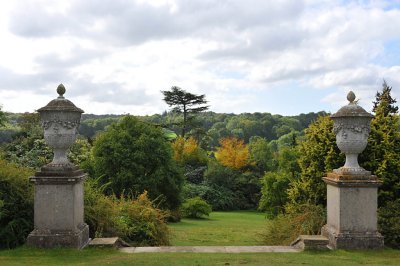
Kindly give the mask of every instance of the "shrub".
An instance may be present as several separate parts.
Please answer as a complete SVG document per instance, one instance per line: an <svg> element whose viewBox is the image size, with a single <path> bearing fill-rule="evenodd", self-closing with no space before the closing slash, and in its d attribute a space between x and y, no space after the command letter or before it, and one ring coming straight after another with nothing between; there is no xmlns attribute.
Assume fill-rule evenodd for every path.
<svg viewBox="0 0 400 266"><path fill-rule="evenodd" d="M25 243L26 238L33 229L33 190L31 185L29 184L28 177L34 173L31 170L26 168L20 167L0 159L0 241L0 248L13 248Z"/></svg>
<svg viewBox="0 0 400 266"><path fill-rule="evenodd" d="M132 116L126 116L116 123L109 126L106 130L96 137L92 151L92 163L95 176L99 178L101 184L109 184L106 189L107 194L115 194L119 197L123 194L134 194L141 193L145 190L149 192L148 196L153 200L157 198L163 200L163 207L171 209L178 209L181 203L181 192L183 181L183 177L172 157L172 149L170 144L165 138L161 129L141 121Z"/></svg>
<svg viewBox="0 0 400 266"><path fill-rule="evenodd" d="M324 207L320 205L306 204L293 206L287 210L287 214L280 214L268 224L265 232L262 236L262 240L265 245L288 245L300 235L305 234L317 235L321 233L321 229L326 221L326 216Z"/></svg>
<svg viewBox="0 0 400 266"><path fill-rule="evenodd" d="M204 216L209 216L209 213L211 213L212 209L210 205L205 201L199 197L194 197L196 198L187 199L182 205L182 210L183 214L185 217L196 218L200 218Z"/></svg>
<svg viewBox="0 0 400 266"><path fill-rule="evenodd" d="M235 204L233 192L226 188L221 186L211 185L204 183L198 185L189 183L186 183L183 188L183 198L187 199L196 197L200 197L210 204L211 204L213 210L231 210L235 208Z"/></svg>
<svg viewBox="0 0 400 266"><path fill-rule="evenodd" d="M400 249L400 199L398 199L393 202L389 202L383 207L379 208L378 213L378 227L380 232L384 235L385 239L385 245L390 247Z"/></svg>
<svg viewBox="0 0 400 266"><path fill-rule="evenodd" d="M88 179L85 183L85 221L88 223L91 237L105 237L118 236L127 242L135 246L150 246L169 245L169 231L165 222L168 215L168 213L155 207L153 202L148 197L147 192L143 193L136 198L132 198L123 196L118 199L115 195L107 196L102 193L102 189L96 186L96 180Z"/></svg>

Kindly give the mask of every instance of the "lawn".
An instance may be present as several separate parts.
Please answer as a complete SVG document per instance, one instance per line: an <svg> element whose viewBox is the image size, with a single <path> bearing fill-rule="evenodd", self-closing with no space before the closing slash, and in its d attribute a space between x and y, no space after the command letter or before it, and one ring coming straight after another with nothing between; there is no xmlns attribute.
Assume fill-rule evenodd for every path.
<svg viewBox="0 0 400 266"><path fill-rule="evenodd" d="M87 248L81 251L66 249L45 250L31 249L22 247L14 250L8 250L0 251L0 265L4 266L13 265L39 265L43 266L50 265L93 265L97 266L104 265L144 265L148 266L157 265L176 265L180 266L185 265L255 265L330 265L334 266L351 265L400 265L400 251L391 250L375 251L342 251L344 250L325 252L280 253L230 254L204 254L182 253L150 253L132 254L122 253L112 249Z"/></svg>
<svg viewBox="0 0 400 266"><path fill-rule="evenodd" d="M97 266L104 265L144 265L148 266L155 265L197 265L276 265L360 265L400 265L400 251L388 249L377 251L346 251L342 250L318 252L284 253L203 254L197 253L147 253L131 254L123 253L111 248L87 248L83 250L63 249L46 250L22 247L12 250L0 250L0 266L17 265L93 265ZM252 212L213 212L208 219L195 220L191 219L185 219L180 223L169 225L173 234L172 245L255 245L260 244L257 237L267 222L262 213Z"/></svg>
<svg viewBox="0 0 400 266"><path fill-rule="evenodd" d="M212 212L208 219L182 219L182 221L178 223L173 223L169 224L172 234L171 244L175 246L239 246L262 245L260 241L260 236L266 225L267 221L263 213L247 211L235 211L233 212Z"/></svg>

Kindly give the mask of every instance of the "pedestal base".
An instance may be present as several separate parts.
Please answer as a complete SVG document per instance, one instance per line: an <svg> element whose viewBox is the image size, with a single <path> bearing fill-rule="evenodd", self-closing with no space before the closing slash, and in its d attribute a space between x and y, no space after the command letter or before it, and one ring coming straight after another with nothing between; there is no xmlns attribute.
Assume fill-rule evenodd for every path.
<svg viewBox="0 0 400 266"><path fill-rule="evenodd" d="M376 176L372 175L367 172L365 175L359 173L352 174L347 171L341 171L339 170L329 174L323 179L327 185L327 223L322 229L322 234L329 239L329 247L335 249L376 249L383 248L384 244L384 238L377 230L377 189L381 183Z"/></svg>
<svg viewBox="0 0 400 266"><path fill-rule="evenodd" d="M360 233L352 232L343 232L339 233L333 228L326 224L322 229L322 235L329 239L329 247L333 249L353 249L351 250L360 249L382 249L384 246L384 237L378 232L358 232Z"/></svg>
<svg viewBox="0 0 400 266"><path fill-rule="evenodd" d="M29 235L27 239L27 245L30 246L40 248L51 248L62 247L82 249L89 243L89 228L87 224L83 224L79 227L83 227L79 230L74 231L64 230L60 231L52 230L40 230L36 229L32 231Z"/></svg>
<svg viewBox="0 0 400 266"><path fill-rule="evenodd" d="M34 212L34 229L27 238L27 245L42 248L52 248L59 247L76 248L80 249L86 246L89 241L89 227L84 221L84 204L83 183L86 175L76 167L69 167L68 164L65 168L57 167L49 168L43 167L41 171L36 173L30 180L35 185Z"/></svg>

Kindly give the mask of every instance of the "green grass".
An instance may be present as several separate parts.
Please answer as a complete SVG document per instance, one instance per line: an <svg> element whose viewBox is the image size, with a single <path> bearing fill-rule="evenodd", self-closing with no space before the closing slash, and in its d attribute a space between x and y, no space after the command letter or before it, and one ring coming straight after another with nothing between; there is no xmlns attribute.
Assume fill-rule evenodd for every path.
<svg viewBox="0 0 400 266"><path fill-rule="evenodd" d="M154 253L126 254L110 248L87 248L83 250L63 249L46 250L22 247L12 250L0 250L0 266L17 265L93 265L97 266L106 265L144 265L148 266L157 265L185 265L256 265L330 265L335 266L350 265L400 265L400 251L389 249L378 251L346 251L345 250L318 252L282 253L205 254L197 253ZM213 212L209 220L205 219L201 220L184 219L181 223L169 225L174 233L173 244L178 245L253 245L260 244L257 240L257 236L266 224L263 214L252 212Z"/></svg>
<svg viewBox="0 0 400 266"><path fill-rule="evenodd" d="M91 248L80 251L76 250L64 249L46 250L30 249L22 247L14 250L0 251L0 265L4 266L13 265L40 265L42 266L51 265L140 265L152 266L153 265L197 265L285 265L330 265L334 266L351 265L400 265L400 251L387 249L382 251L343 251L343 250L327 252L278 253L244 254L204 254L182 253L152 253L130 254L122 253L112 249L105 249Z"/></svg>
<svg viewBox="0 0 400 266"><path fill-rule="evenodd" d="M263 213L246 211L235 211L233 212L212 212L208 219L182 219L182 221L178 223L173 223L169 224L172 234L171 244L174 246L240 246L261 245L260 238L260 234L264 229L267 221Z"/></svg>

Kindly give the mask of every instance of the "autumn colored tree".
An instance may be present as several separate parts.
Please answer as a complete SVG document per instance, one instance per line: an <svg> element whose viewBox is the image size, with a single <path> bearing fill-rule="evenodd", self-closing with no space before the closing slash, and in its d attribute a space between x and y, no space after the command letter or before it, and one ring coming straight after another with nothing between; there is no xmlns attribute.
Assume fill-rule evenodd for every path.
<svg viewBox="0 0 400 266"><path fill-rule="evenodd" d="M250 159L250 151L248 145L245 144L244 141L235 137L227 137L229 138L224 138L220 140L220 147L217 147L215 154L217 160L221 165L237 170L239 170L251 164Z"/></svg>
<svg viewBox="0 0 400 266"><path fill-rule="evenodd" d="M207 163L207 155L205 151L199 147L198 142L193 137L189 137L187 140L182 137L178 137L172 144L172 148L174 152L173 158L177 162L182 165L188 164L193 165L197 165L201 164L202 165Z"/></svg>

